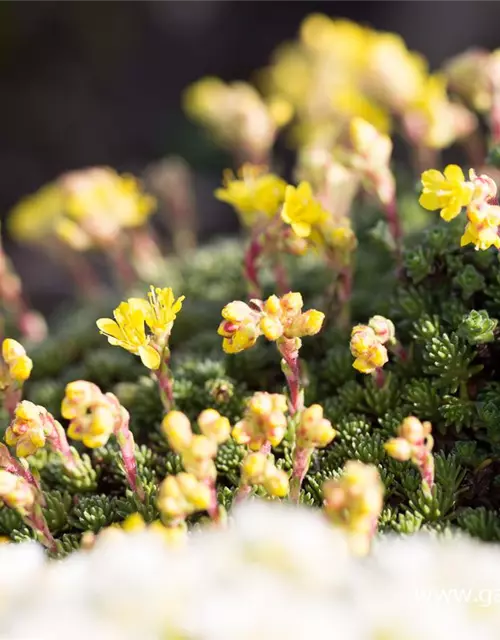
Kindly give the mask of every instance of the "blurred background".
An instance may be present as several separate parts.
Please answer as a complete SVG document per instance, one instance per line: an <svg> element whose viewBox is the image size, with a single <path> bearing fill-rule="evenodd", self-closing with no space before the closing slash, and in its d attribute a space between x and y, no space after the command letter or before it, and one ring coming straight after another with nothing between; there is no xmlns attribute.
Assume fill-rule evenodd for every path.
<svg viewBox="0 0 500 640"><path fill-rule="evenodd" d="M266 63L272 50L281 41L293 38L304 15L315 12L359 21L375 28L399 33L410 47L426 55L434 69L451 56L471 46L499 47L500 3L489 1L350 2L280 1L194 1L66 2L18 2L6 0L0 2L0 210L2 219L21 196L34 191L64 171L92 165L110 165L119 170L141 174L147 165L173 154L181 156L193 167L202 239L238 228L235 215L211 196L229 159L209 141L202 131L184 118L180 105L181 90L204 74L217 75L226 80L251 78L252 72ZM7 241L8 252L32 292L50 290L55 300L64 296L67 285L54 266Z"/></svg>

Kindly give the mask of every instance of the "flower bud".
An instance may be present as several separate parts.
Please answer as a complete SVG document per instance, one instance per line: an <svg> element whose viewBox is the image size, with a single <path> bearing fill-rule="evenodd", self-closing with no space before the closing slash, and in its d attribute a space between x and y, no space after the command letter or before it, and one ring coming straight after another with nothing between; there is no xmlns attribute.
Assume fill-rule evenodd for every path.
<svg viewBox="0 0 500 640"><path fill-rule="evenodd" d="M384 317L379 315L375 315L369 321L368 325L374 332L378 340L383 344L387 343L392 344L395 342L395 328L393 323L388 319Z"/></svg>
<svg viewBox="0 0 500 640"><path fill-rule="evenodd" d="M193 435L189 420L185 414L179 411L170 411L162 420L161 428L171 447L175 452L180 453L188 447L192 441Z"/></svg>
<svg viewBox="0 0 500 640"><path fill-rule="evenodd" d="M407 461L411 458L412 450L412 446L406 439L402 438L393 438L384 444L384 447L390 457L402 462Z"/></svg>
<svg viewBox="0 0 500 640"><path fill-rule="evenodd" d="M204 435L218 444L225 442L230 437L231 431L231 426L229 420L225 417L221 416L215 409L206 409L198 416L198 424L203 435Z"/></svg>

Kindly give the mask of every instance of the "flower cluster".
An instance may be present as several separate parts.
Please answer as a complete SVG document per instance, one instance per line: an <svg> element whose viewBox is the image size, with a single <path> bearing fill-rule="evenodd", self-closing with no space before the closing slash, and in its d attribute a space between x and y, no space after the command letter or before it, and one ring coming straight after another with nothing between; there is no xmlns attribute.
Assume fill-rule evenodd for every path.
<svg viewBox="0 0 500 640"><path fill-rule="evenodd" d="M289 481L288 474L283 470L277 468L271 456L263 452L257 452L249 453L241 463L241 472L240 489L236 499L239 502L248 495L249 489L253 486L259 486L263 488L269 496L283 498L289 493Z"/></svg>
<svg viewBox="0 0 500 640"><path fill-rule="evenodd" d="M26 400L17 405L14 414L14 418L5 433L5 440L8 445L16 448L16 455L21 458L29 457L47 445L55 452L59 454L64 465L70 472L75 471L76 461L74 453L70 448L62 425L43 407Z"/></svg>
<svg viewBox="0 0 500 640"><path fill-rule="evenodd" d="M390 439L384 446L388 454L393 458L400 461L411 461L418 469L422 478L422 484L424 492L430 493L434 485L434 460L432 455L433 441L431 433L432 427L430 422L422 422L417 418L413 416L406 417L398 428L398 437Z"/></svg>
<svg viewBox="0 0 500 640"><path fill-rule="evenodd" d="M189 473L178 473L180 474L167 476L161 485L157 502L158 507L164 516L175 525L179 522L184 521L187 516L199 511L205 511L209 509L211 505L212 496L209 486L196 478L193 474Z"/></svg>
<svg viewBox="0 0 500 640"><path fill-rule="evenodd" d="M133 436L129 428L129 414L112 393L103 394L97 385L83 380L78 380L67 384L61 407L61 415L70 421L67 432L69 437L78 441L82 441L84 445L90 448L96 448L104 446L112 434L116 436L120 449L127 479L131 488L141 497L143 491L138 487L135 454L135 445Z"/></svg>
<svg viewBox="0 0 500 640"><path fill-rule="evenodd" d="M44 187L37 193L22 200L10 214L10 227L13 235L20 240L41 241L54 233L64 242L79 251L94 247L109 247L115 243L123 230L143 226L154 209L154 199L142 192L140 185L135 178L129 175L120 175L109 167L97 167L64 174L54 183Z"/></svg>
<svg viewBox="0 0 500 640"><path fill-rule="evenodd" d="M320 331L324 318L324 313L313 309L302 313L303 302L301 294L291 292L279 298L274 295L268 298L265 302L258 300L252 300L250 305L240 301L235 301L226 305L222 311L223 321L219 327L218 332L223 338L223 348L226 353L237 353L253 346L261 334L271 341L295 341L296 349L300 348L300 337L316 335Z"/></svg>
<svg viewBox="0 0 500 640"><path fill-rule="evenodd" d="M295 431L295 440L292 458L293 462L291 485L291 497L294 502L299 502L300 492L303 480L309 468L312 455L317 448L323 448L329 445L335 437L336 433L330 421L324 417L323 407L319 404L315 404L302 410L298 416L298 420Z"/></svg>
<svg viewBox="0 0 500 640"><path fill-rule="evenodd" d="M189 419L181 411L170 411L164 418L162 422L162 431L172 449L181 456L182 464L187 473L167 477L161 485L159 508L163 510L161 495L173 499L181 510L185 507L187 511L177 514L175 518L184 518L195 510L208 510L210 516L215 520L221 519L221 511L217 503L215 484L217 472L214 460L217 454L218 446L230 438L231 426L228 419L222 416L215 409L206 409L200 413L197 421L201 434L193 434ZM165 513L169 518L173 518L172 511L166 510ZM193 508L192 512L187 508L190 503ZM199 495L199 499L194 498Z"/></svg>
<svg viewBox="0 0 500 640"><path fill-rule="evenodd" d="M351 334L350 346L351 352L355 359L353 363L353 367L362 373L369 374L379 370L388 362L388 354L386 344L390 345L395 343L395 331L393 323L388 319L381 316L373 316L370 320L368 325L357 325L353 327Z"/></svg>
<svg viewBox="0 0 500 640"><path fill-rule="evenodd" d="M184 103L185 108L190 117L206 126L212 135L224 146L233 152L238 158L254 162L259 162L266 159L275 139L278 129L289 121L293 113L288 102L284 100L272 100L266 103L256 90L249 84L242 82L227 84L215 77L208 77L195 83L186 90Z"/></svg>
<svg viewBox="0 0 500 640"><path fill-rule="evenodd" d="M333 524L342 528L347 534L352 551L356 554L363 555L369 551L371 541L376 532L378 519L382 510L383 502L384 487L376 467L356 461L351 461L345 464L342 474L338 480L329 480L323 485L324 509L327 516Z"/></svg>
<svg viewBox="0 0 500 640"><path fill-rule="evenodd" d="M256 392L248 401L243 419L237 422L233 428L231 434L234 440L239 444L246 445L253 451L257 451L266 446L275 447L279 445L285 435L287 427L287 420L286 415L288 408L286 397L280 394L272 394L265 392Z"/></svg>
<svg viewBox="0 0 500 640"><path fill-rule="evenodd" d="M422 174L422 181L423 189L419 202L426 210L440 210L441 217L448 222L458 216L465 206L468 220L460 245L474 244L476 249L485 250L492 246L500 249L500 239L498 235L498 228L500 224L500 208L497 203L497 186L493 179L487 175L477 176L472 168L469 173L469 180L466 180L462 170L456 165L448 165L442 173L434 169L430 169Z"/></svg>
<svg viewBox="0 0 500 640"><path fill-rule="evenodd" d="M215 195L218 199L232 205L246 226L252 227L269 219L278 213L285 197L286 182L274 174L266 172L265 167L246 164L241 167L237 179L229 169L224 175L224 187L216 190Z"/></svg>
<svg viewBox="0 0 500 640"><path fill-rule="evenodd" d="M33 365L32 360L28 357L24 348L20 343L15 340L7 338L2 343L2 356L6 369L1 381L2 386L9 386L10 383L22 383L29 379Z"/></svg>
<svg viewBox="0 0 500 640"><path fill-rule="evenodd" d="M2 343L2 358L0 361L0 390L3 396L3 404L10 416L13 416L15 408L21 399L23 383L30 378L33 365L32 360L28 357L24 348L18 341L9 338L5 338Z"/></svg>

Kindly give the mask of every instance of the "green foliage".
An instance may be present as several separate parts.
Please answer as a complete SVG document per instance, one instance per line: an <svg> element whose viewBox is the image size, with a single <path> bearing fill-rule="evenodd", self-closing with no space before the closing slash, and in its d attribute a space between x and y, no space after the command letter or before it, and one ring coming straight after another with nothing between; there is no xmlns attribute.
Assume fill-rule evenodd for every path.
<svg viewBox="0 0 500 640"><path fill-rule="evenodd" d="M354 458L377 466L386 488L386 501L380 529L408 535L424 528L442 532L456 527L485 540L500 540L500 372L496 314L500 313L500 264L494 253L459 248L460 227L440 223L417 238L411 237L411 250L404 252L404 274L398 282L390 269L382 282L377 275L388 251L372 240L369 251L360 246L355 279L352 322L366 322L371 313L382 313L393 320L402 350L394 349L379 381L355 372L349 350L349 327L336 328L334 316L319 337L303 339L302 372L307 404L319 402L338 433L331 445L315 453L303 485L301 503L321 507L323 481L337 477L346 461ZM44 512L57 544L57 558L79 547L83 532L97 532L139 511L148 523L159 517L156 501L157 485L167 475L182 471L181 457L170 449L159 427L164 413L155 382L133 354L109 346L95 328L95 318L110 315L116 301L106 301L105 307L66 313L52 331L52 338L33 351L34 375L26 386L26 397L58 414L66 382L78 378L89 379L106 391L113 391L131 414L131 426L136 440L138 477L147 495L143 504L128 490L115 443L90 452L80 448L78 473L69 476L58 458L43 451L30 458L31 467L39 470L46 500ZM241 274L241 245L228 242L199 250L188 258L172 260L164 280L188 297L171 336L175 405L189 416L196 430L196 418L203 409L212 407L235 423L242 416L247 398L256 390L284 392L285 386L275 346L262 340L253 348L238 355L224 356L216 331L223 304L245 296ZM430 496L422 491L420 474L411 463L399 463L388 456L382 446L408 414L433 423L436 483ZM307 306L321 307L331 275L315 258L290 260L293 290L301 290ZM239 466L246 450L230 440L220 447L216 458L218 498L225 509L230 509L239 481ZM34 537L14 511L0 506L0 533L18 541ZM279 469L291 470L292 443L287 439L273 452ZM270 293L270 280L264 279Z"/></svg>

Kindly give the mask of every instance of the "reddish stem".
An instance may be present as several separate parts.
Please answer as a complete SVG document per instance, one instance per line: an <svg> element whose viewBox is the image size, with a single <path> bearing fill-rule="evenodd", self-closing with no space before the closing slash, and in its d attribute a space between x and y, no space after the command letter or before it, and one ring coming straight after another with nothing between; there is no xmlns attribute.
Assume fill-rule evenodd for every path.
<svg viewBox="0 0 500 640"><path fill-rule="evenodd" d="M65 431L59 423L55 420L51 414L47 414L47 419L50 426L50 434L46 437L51 447L55 452L59 453L63 460L64 465L69 472L74 473L77 469L77 465L75 459L68 442Z"/></svg>
<svg viewBox="0 0 500 640"><path fill-rule="evenodd" d="M277 287L279 295L282 296L290 291L290 286L288 280L288 275L285 267L281 260L278 257L274 266L274 274Z"/></svg>
<svg viewBox="0 0 500 640"><path fill-rule="evenodd" d="M165 411L168 412L172 410L174 405L173 388L172 379L166 362L163 359L159 369L154 372L156 376L158 383L160 395Z"/></svg>
<svg viewBox="0 0 500 640"><path fill-rule="evenodd" d="M145 497L144 492L137 479L137 468L135 456L135 444L133 436L129 428L129 423L130 417L127 411L121 408L121 415L117 422L115 429L115 433L120 449L125 472L129 486L142 502Z"/></svg>
<svg viewBox="0 0 500 640"><path fill-rule="evenodd" d="M300 392L300 368L298 356L296 352L291 353L286 349L286 345L279 345L280 352L285 362L284 372L289 389L290 399L290 415L293 416L299 411L303 409L303 402L302 395Z"/></svg>
<svg viewBox="0 0 500 640"><path fill-rule="evenodd" d="M257 262L263 251L263 247L257 238L253 238L250 243L245 253L244 260L244 276L248 286L248 294L250 299L255 298L261 298L261 288L258 276Z"/></svg>
<svg viewBox="0 0 500 640"><path fill-rule="evenodd" d="M110 256L114 269L117 280L121 287L125 290L131 289L137 283L137 275L133 267L129 261L123 246L118 240L114 245L108 248L108 255Z"/></svg>
<svg viewBox="0 0 500 640"><path fill-rule="evenodd" d="M24 516L24 519L27 525L31 527L38 535L42 544L50 551L55 552L57 551L57 546L39 506L35 505L32 512Z"/></svg>
<svg viewBox="0 0 500 640"><path fill-rule="evenodd" d="M312 452L313 450L309 448L296 447L294 451L292 476L290 482L290 499L295 503L299 502L301 487L305 476L309 468Z"/></svg>
<svg viewBox="0 0 500 640"><path fill-rule="evenodd" d="M394 196L391 201L384 206L385 213L390 231L395 243L395 254L399 273L402 269L402 231L399 216L396 197Z"/></svg>

